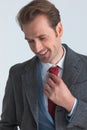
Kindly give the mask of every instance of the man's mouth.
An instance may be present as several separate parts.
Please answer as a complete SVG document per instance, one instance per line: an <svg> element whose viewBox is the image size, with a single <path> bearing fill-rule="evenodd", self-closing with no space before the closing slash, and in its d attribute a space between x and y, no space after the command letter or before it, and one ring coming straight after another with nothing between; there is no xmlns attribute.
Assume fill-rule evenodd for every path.
<svg viewBox="0 0 87 130"><path fill-rule="evenodd" d="M48 50L48 49L45 50L40 52L39 55L43 56L47 54Z"/></svg>

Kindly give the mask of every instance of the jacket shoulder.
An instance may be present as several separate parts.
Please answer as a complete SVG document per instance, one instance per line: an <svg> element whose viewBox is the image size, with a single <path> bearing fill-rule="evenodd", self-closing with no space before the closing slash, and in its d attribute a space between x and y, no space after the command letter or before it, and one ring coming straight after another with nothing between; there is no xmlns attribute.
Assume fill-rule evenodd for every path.
<svg viewBox="0 0 87 130"><path fill-rule="evenodd" d="M10 74L19 75L25 73L26 70L31 67L35 64L37 64L35 63L39 60L38 59L35 55L34 57L22 63L20 63L13 65L10 69Z"/></svg>
<svg viewBox="0 0 87 130"><path fill-rule="evenodd" d="M80 60L83 64L87 65L87 56L83 54L79 53L78 53L70 48L70 47L65 44L62 45L65 47L66 51L67 58L70 60L73 59L75 62L77 59L81 59Z"/></svg>

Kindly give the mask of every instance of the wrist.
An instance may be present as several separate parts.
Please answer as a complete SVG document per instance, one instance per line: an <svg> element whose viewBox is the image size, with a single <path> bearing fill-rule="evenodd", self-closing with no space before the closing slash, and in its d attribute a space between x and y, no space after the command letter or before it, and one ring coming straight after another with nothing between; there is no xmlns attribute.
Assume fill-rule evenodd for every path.
<svg viewBox="0 0 87 130"><path fill-rule="evenodd" d="M70 111L71 112L66 115L66 119L70 122L72 119L76 111L78 105L78 101L75 97L75 100L72 110Z"/></svg>
<svg viewBox="0 0 87 130"><path fill-rule="evenodd" d="M75 103L75 97L71 96L72 97L68 98L65 108L68 112L72 112L71 111Z"/></svg>

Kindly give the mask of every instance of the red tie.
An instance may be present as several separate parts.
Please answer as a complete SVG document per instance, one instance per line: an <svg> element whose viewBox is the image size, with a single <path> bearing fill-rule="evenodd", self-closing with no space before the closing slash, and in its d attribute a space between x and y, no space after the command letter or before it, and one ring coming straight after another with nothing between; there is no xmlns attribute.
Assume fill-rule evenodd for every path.
<svg viewBox="0 0 87 130"><path fill-rule="evenodd" d="M54 119L55 115L55 110L56 104L54 104L49 98L48 101L48 110L53 119ZM59 67L57 66L55 67L48 68L50 69L48 71L53 74L58 75Z"/></svg>

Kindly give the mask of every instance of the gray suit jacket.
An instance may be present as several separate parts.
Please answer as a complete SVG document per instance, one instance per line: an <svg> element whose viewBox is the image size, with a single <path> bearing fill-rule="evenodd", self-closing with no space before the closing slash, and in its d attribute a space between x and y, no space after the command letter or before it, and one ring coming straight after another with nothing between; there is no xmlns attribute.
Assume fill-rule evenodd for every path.
<svg viewBox="0 0 87 130"><path fill-rule="evenodd" d="M24 63L13 66L10 71L9 76L6 87L5 91L5 95L3 101L3 108L0 124L0 130L17 130L17 126L19 126L21 130L38 130L38 101L37 96L38 98L37 89L38 84L37 81L37 71L38 59L35 55L35 57L28 61ZM66 119L66 117L67 111L63 108L59 106L56 107L56 112L55 110L56 115L55 120L55 130L87 130L87 57L76 53L69 48L68 46L64 45L66 49L66 54L64 66L63 79L66 84L70 90L73 95L78 99L78 106L72 117L71 121L69 123Z"/></svg>

